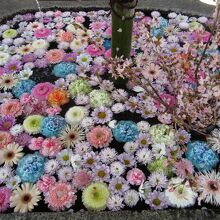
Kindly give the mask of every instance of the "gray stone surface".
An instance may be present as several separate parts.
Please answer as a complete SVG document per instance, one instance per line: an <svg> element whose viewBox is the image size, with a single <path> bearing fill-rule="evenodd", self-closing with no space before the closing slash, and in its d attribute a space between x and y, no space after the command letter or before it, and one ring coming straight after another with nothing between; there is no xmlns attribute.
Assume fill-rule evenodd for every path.
<svg viewBox="0 0 220 220"><path fill-rule="evenodd" d="M166 11L174 11L196 15L197 14L210 16L213 12L214 7L202 3L198 0L139 0L138 8L145 9L158 9ZM109 8L109 0L79 0L59 1L53 0L49 1L45 0L40 0L40 4L42 5L42 8L59 7L63 7L86 8L96 7ZM11 13L15 13L23 9L37 9L37 5L35 0L0 0L0 17L11 14Z"/></svg>
<svg viewBox="0 0 220 220"><path fill-rule="evenodd" d="M161 220L220 220L220 214L216 214L215 212L207 210L190 210L184 209L186 210L177 210L153 211L142 211L141 213L128 211L112 212L103 212L97 213L85 212L69 213L71 212L55 213L40 213L18 214L4 214L0 215L0 220L106 220L110 219L115 220Z"/></svg>

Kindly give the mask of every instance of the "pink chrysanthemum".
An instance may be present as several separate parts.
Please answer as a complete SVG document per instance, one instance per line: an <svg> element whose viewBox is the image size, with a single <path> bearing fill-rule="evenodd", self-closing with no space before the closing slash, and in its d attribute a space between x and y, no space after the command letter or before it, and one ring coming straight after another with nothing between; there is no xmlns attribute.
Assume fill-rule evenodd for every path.
<svg viewBox="0 0 220 220"><path fill-rule="evenodd" d="M87 171L83 170L80 170L76 172L73 177L73 183L75 187L81 189L87 186L89 183L91 179L91 177L89 173Z"/></svg>
<svg viewBox="0 0 220 220"><path fill-rule="evenodd" d="M62 148L61 144L58 138L53 137L51 138L45 139L42 144L42 146L40 150L40 153L44 156L54 157L55 156L59 153Z"/></svg>
<svg viewBox="0 0 220 220"><path fill-rule="evenodd" d="M16 117L22 114L22 107L19 101L15 99L12 99L6 102L1 105L1 110L0 108L1 112L0 113L5 116L11 116Z"/></svg>
<svg viewBox="0 0 220 220"><path fill-rule="evenodd" d="M6 146L10 143L12 142L12 138L11 134L5 131L0 131L0 149L1 149Z"/></svg>
<svg viewBox="0 0 220 220"><path fill-rule="evenodd" d="M49 208L50 208L55 211L58 211L63 210L72 206L75 202L77 197L73 191L71 185L66 183L60 182L55 184L54 184L45 195L45 200L48 204Z"/></svg>
<svg viewBox="0 0 220 220"><path fill-rule="evenodd" d="M190 161L186 159L184 159L180 160L181 161L175 163L174 167L176 172L179 177L184 178L188 176L193 174L194 170L193 166Z"/></svg>
<svg viewBox="0 0 220 220"><path fill-rule="evenodd" d="M0 213L3 212L4 212L8 209L10 200L11 193L10 189L9 189L6 187L0 187Z"/></svg>
<svg viewBox="0 0 220 220"><path fill-rule="evenodd" d="M51 63L54 64L59 63L63 60L64 56L64 52L63 50L55 49L51 49L53 50L49 50L46 54L46 58L50 64Z"/></svg>
<svg viewBox="0 0 220 220"><path fill-rule="evenodd" d="M47 82L43 83L40 83L35 86L32 90L32 92L31 92L33 96L39 100L47 100L48 96L52 91L53 89L53 85L51 83Z"/></svg>
<svg viewBox="0 0 220 220"><path fill-rule="evenodd" d="M110 129L108 127L104 126L98 126L93 128L92 128L88 134L87 135L87 139L90 144L96 148L100 148L108 146L109 144L112 140L112 133Z"/></svg>

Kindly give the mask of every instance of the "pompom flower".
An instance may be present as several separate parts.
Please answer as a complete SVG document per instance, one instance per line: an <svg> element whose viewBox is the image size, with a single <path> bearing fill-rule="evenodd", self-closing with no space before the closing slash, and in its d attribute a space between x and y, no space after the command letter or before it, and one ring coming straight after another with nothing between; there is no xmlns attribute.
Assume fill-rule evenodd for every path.
<svg viewBox="0 0 220 220"><path fill-rule="evenodd" d="M113 129L113 135L115 139L119 142L126 142L135 141L136 138L139 132L137 127L136 123L135 123L131 121L119 121Z"/></svg>
<svg viewBox="0 0 220 220"><path fill-rule="evenodd" d="M79 124L88 114L88 112L86 108L84 107L79 106L75 106L71 108L68 108L70 109L66 112L65 116L66 122L69 124Z"/></svg>
<svg viewBox="0 0 220 220"><path fill-rule="evenodd" d="M82 195L82 201L85 207L89 210L96 211L100 211L105 210L110 193L108 189L106 184L98 182L91 184L84 189Z"/></svg>
<svg viewBox="0 0 220 220"><path fill-rule="evenodd" d="M75 97L81 94L84 94L85 95L91 92L91 87L87 81L83 79L79 79L73 82L69 85L69 91L72 97Z"/></svg>
<svg viewBox="0 0 220 220"><path fill-rule="evenodd" d="M33 115L29 116L25 119L23 123L23 127L26 132L30 134L36 134L40 133L41 129L41 125L43 120L43 116L39 115Z"/></svg>
<svg viewBox="0 0 220 220"><path fill-rule="evenodd" d="M110 129L108 127L104 126L98 126L93 128L92 128L87 135L87 139L90 144L96 148L100 148L107 147L112 140L112 133Z"/></svg>
<svg viewBox="0 0 220 220"><path fill-rule="evenodd" d="M11 194L11 190L9 188L5 187L0 187L0 213L5 212L9 207L10 199L9 201Z"/></svg>
<svg viewBox="0 0 220 220"><path fill-rule="evenodd" d="M146 178L144 173L139 169L137 168L133 168L133 169L128 171L127 176L127 178L128 182L132 185L136 185L138 186L145 181Z"/></svg>
<svg viewBox="0 0 220 220"><path fill-rule="evenodd" d="M174 131L170 126L163 124L152 125L149 131L151 136L151 138L154 144L159 144L164 143L166 145L171 145L175 144L175 135Z"/></svg>
<svg viewBox="0 0 220 220"><path fill-rule="evenodd" d="M61 62L63 63L56 64L53 69L52 72L56 77L61 77L63 78L70 74L75 74L76 72L76 65L73 63L65 62Z"/></svg>
<svg viewBox="0 0 220 220"><path fill-rule="evenodd" d="M48 97L48 101L52 106L56 106L56 105L60 106L65 104L69 102L69 98L67 92L65 90L55 89L50 92L52 93L49 93Z"/></svg>
<svg viewBox="0 0 220 220"><path fill-rule="evenodd" d="M17 174L20 178L22 182L27 182L34 183L43 175L44 171L45 158L38 153L33 153L35 154L28 154L23 157L18 163L18 165L16 171L16 176Z"/></svg>
<svg viewBox="0 0 220 220"><path fill-rule="evenodd" d="M37 206L37 204L40 200L41 199L40 194L40 192L35 185L29 183L25 183L21 185L21 188L19 187L14 190L11 197L10 198L10 207L15 207L14 210L16 212L25 213L34 209L34 206Z"/></svg>
<svg viewBox="0 0 220 220"><path fill-rule="evenodd" d="M49 188L53 186L56 182L56 180L54 176L44 175L43 175L39 181L38 179L37 185L36 183L38 189L42 192L44 192L44 193L49 191Z"/></svg>
<svg viewBox="0 0 220 220"><path fill-rule="evenodd" d="M34 97L39 100L47 100L48 96L52 91L53 90L53 86L52 84L48 82L43 82L45 83L40 83L35 86L32 90L31 93L33 96Z"/></svg>
<svg viewBox="0 0 220 220"><path fill-rule="evenodd" d="M219 161L219 157L217 153L212 150L206 142L200 141L193 141L195 142L191 142L187 145L186 158L187 159L192 162L193 165L200 171L209 171L215 167L218 163Z"/></svg>
<svg viewBox="0 0 220 220"><path fill-rule="evenodd" d="M95 108L103 106L111 106L112 102L112 99L110 94L104 90L94 90L89 94L90 98L90 103L93 108Z"/></svg>
<svg viewBox="0 0 220 220"><path fill-rule="evenodd" d="M63 59L64 57L64 51L57 49L51 49L53 50L49 50L46 54L46 58L49 63L54 64L60 63Z"/></svg>
<svg viewBox="0 0 220 220"><path fill-rule="evenodd" d="M37 84L32 80L28 79L29 80L21 80L21 81L17 83L15 87L13 87L12 92L15 96L16 98L20 98L20 96L24 93L31 93L32 88Z"/></svg>
<svg viewBox="0 0 220 220"><path fill-rule="evenodd" d="M57 136L63 129L66 125L65 119L60 116L48 116L50 117L45 117L42 122L41 127L41 132L44 136L48 137Z"/></svg>
<svg viewBox="0 0 220 220"><path fill-rule="evenodd" d="M70 184L61 182L53 185L45 195L45 200L48 204L49 208L53 209L51 210L59 211L69 208L75 203L77 197L76 196Z"/></svg>

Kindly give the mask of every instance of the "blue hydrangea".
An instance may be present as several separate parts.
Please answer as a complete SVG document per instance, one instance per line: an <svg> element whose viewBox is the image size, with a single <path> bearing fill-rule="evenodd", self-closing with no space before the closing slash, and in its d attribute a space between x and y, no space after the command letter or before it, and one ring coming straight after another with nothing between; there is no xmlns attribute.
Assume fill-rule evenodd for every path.
<svg viewBox="0 0 220 220"><path fill-rule="evenodd" d="M29 80L22 80L17 83L16 86L13 87L12 91L13 95L17 98L21 98L19 97L24 93L31 93L32 88L37 84L32 80L28 79Z"/></svg>
<svg viewBox="0 0 220 220"><path fill-rule="evenodd" d="M103 44L103 45L105 48L107 50L111 48L111 40L107 39L106 39Z"/></svg>
<svg viewBox="0 0 220 220"><path fill-rule="evenodd" d="M35 154L28 154L21 159L18 163L18 165L16 171L16 175L18 175L23 183L24 182L36 183L39 179L44 173L45 158L38 153L33 153Z"/></svg>
<svg viewBox="0 0 220 220"><path fill-rule="evenodd" d="M219 158L217 153L212 150L206 142L200 141L193 141L195 142L191 142L187 145L186 158L191 161L194 166L200 171L209 171L215 167L219 161Z"/></svg>
<svg viewBox="0 0 220 220"><path fill-rule="evenodd" d="M113 130L113 135L118 142L126 142L135 141L136 138L139 132L138 133L138 129L136 123L135 123L131 121L119 121Z"/></svg>
<svg viewBox="0 0 220 220"><path fill-rule="evenodd" d="M48 137L57 136L60 132L66 125L65 119L63 117L59 116L48 116L43 119L41 126L41 132L44 136Z"/></svg>
<svg viewBox="0 0 220 220"><path fill-rule="evenodd" d="M164 29L168 27L168 23L167 19L165 19L161 17L160 18L159 23L159 27L153 27L151 30L151 35L155 37L162 37L164 34Z"/></svg>
<svg viewBox="0 0 220 220"><path fill-rule="evenodd" d="M62 62L60 63L55 65L52 72L56 77L63 77L61 78L65 77L69 74L75 74L76 72L76 64L67 62Z"/></svg>

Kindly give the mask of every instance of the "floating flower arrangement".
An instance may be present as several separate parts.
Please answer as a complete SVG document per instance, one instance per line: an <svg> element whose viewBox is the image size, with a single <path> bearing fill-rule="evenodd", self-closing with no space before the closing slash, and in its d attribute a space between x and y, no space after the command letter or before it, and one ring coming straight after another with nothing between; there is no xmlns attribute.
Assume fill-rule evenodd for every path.
<svg viewBox="0 0 220 220"><path fill-rule="evenodd" d="M220 31L212 36L213 20L205 17L192 17L172 12L165 16L156 11L147 16L142 12L136 12L133 33L132 54L131 59L111 58L111 17L108 11L101 10L87 12L53 11L19 14L0 25L0 200L0 212L29 212L37 210L45 211L50 210L57 211L85 209L95 211L109 210L114 211L125 209L139 210L144 209L160 210L172 207L177 208L195 207L199 205L211 207L220 205L220 174L219 169L220 135L219 107L220 103L220 88L219 84L220 64L219 46L220 42ZM204 58L196 68L205 45L208 45Z"/></svg>

